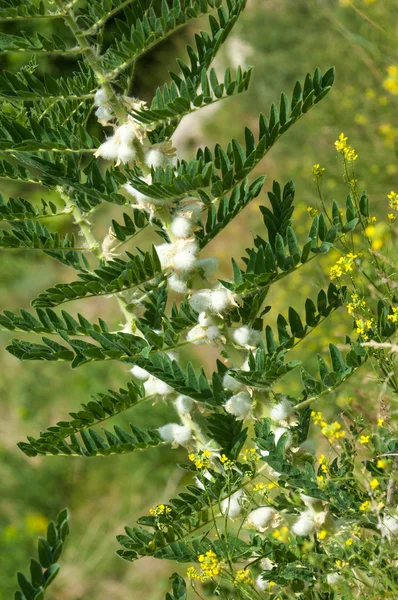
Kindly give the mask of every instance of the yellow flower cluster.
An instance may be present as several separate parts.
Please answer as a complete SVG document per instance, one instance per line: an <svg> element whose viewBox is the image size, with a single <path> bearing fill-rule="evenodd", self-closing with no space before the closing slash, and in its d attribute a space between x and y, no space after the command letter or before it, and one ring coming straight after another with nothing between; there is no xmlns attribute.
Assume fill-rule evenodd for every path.
<svg viewBox="0 0 398 600"><path fill-rule="evenodd" d="M371 502L368 500L366 500L360 505L359 510L363 511L364 512L369 512L371 508Z"/></svg>
<svg viewBox="0 0 398 600"><path fill-rule="evenodd" d="M322 541L322 540L326 539L326 538L328 534L327 530L323 529L317 534L318 539Z"/></svg>
<svg viewBox="0 0 398 600"><path fill-rule="evenodd" d="M225 454L222 454L220 458L219 459L223 466L226 471L230 470L234 467L235 463L235 462L230 460Z"/></svg>
<svg viewBox="0 0 398 600"><path fill-rule="evenodd" d="M383 87L389 92L394 95L398 95L398 65L390 65L387 69L387 76L383 82Z"/></svg>
<svg viewBox="0 0 398 600"><path fill-rule="evenodd" d="M243 451L241 456L243 461L246 462L257 462L260 460L260 456L257 452L256 448L248 448Z"/></svg>
<svg viewBox="0 0 398 600"><path fill-rule="evenodd" d="M320 167L320 164L314 164L312 169L313 177L314 175L314 180L316 181L322 177L324 172L325 172L325 168Z"/></svg>
<svg viewBox="0 0 398 600"><path fill-rule="evenodd" d="M198 555L198 562L200 563L201 571L202 572L198 572L194 567L189 567L187 571L187 576L191 579L195 579L203 582L216 576L220 575L223 567L219 561L217 556L214 551L210 550L204 554Z"/></svg>
<svg viewBox="0 0 398 600"><path fill-rule="evenodd" d="M311 416L313 419L315 425L319 425L321 428L321 433L327 437L329 442L331 443L335 440L342 438L346 435L345 431L341 429L341 424L337 422L330 423L329 425L323 416L323 413L319 411L312 411ZM323 454L320 457L319 461L321 465L325 462L325 458Z"/></svg>
<svg viewBox="0 0 398 600"><path fill-rule="evenodd" d="M348 144L347 141L348 138L342 132L338 139L335 143L335 146L338 152L342 154L345 159L349 162L355 161L358 157L353 147Z"/></svg>
<svg viewBox="0 0 398 600"><path fill-rule="evenodd" d="M378 488L380 484L378 480L375 478L370 481L370 486L372 490L374 490Z"/></svg>
<svg viewBox="0 0 398 600"><path fill-rule="evenodd" d="M364 299L360 298L359 295L354 293L351 297L351 302L347 304L347 309L349 314L352 315L355 311L366 308L366 303Z"/></svg>
<svg viewBox="0 0 398 600"><path fill-rule="evenodd" d="M289 530L287 526L284 526L280 529L275 529L273 533L272 532L272 537L280 542L284 543L288 542L290 538L289 534Z"/></svg>
<svg viewBox="0 0 398 600"><path fill-rule="evenodd" d="M159 504L149 510L149 514L153 516L158 516L165 515L171 513L171 509L170 507L163 504Z"/></svg>
<svg viewBox="0 0 398 600"><path fill-rule="evenodd" d="M350 252L346 255L341 257L336 263L335 265L331 267L330 272L330 278L331 280L342 277L346 273L352 272L355 259L358 258L359 255Z"/></svg>
<svg viewBox="0 0 398 600"><path fill-rule="evenodd" d="M377 425L377 427L382 427L384 425L384 421L386 421L382 418L378 418Z"/></svg>
<svg viewBox="0 0 398 600"><path fill-rule="evenodd" d="M316 215L317 215L319 211L316 209L310 206L308 206L307 209L308 212L313 219Z"/></svg>
<svg viewBox="0 0 398 600"><path fill-rule="evenodd" d="M206 450L200 452L196 454L192 453L188 455L188 457L190 461L195 463L195 467L199 470L205 469L209 467L210 465L210 461L211 453L210 451L206 449Z"/></svg>
<svg viewBox="0 0 398 600"><path fill-rule="evenodd" d="M364 445L369 443L370 439L370 435L361 435L360 438L360 444Z"/></svg>
<svg viewBox="0 0 398 600"><path fill-rule="evenodd" d="M388 213L388 219L390 223L394 223L396 221L397 217L397 215L393 213Z"/></svg>
<svg viewBox="0 0 398 600"><path fill-rule="evenodd" d="M396 191L391 191L387 196L387 197L389 201L389 205L392 209L397 210L398 210L398 193L394 192Z"/></svg>
<svg viewBox="0 0 398 600"><path fill-rule="evenodd" d="M374 320L372 319L356 319L355 322L355 333L356 333L361 336L365 341L369 339L369 332L373 326L374 324Z"/></svg>
<svg viewBox="0 0 398 600"><path fill-rule="evenodd" d="M263 493L263 494L267 493L267 491L277 487L277 484L272 482L271 482L267 484L260 482L254 485L253 489L253 493Z"/></svg>
<svg viewBox="0 0 398 600"><path fill-rule="evenodd" d="M387 316L387 319L391 321L393 323L398 323L398 307L392 307L392 309L393 313Z"/></svg>
<svg viewBox="0 0 398 600"><path fill-rule="evenodd" d="M239 570L235 573L234 584L247 585L251 585L253 584L253 580L250 571L246 569L241 569L243 570Z"/></svg>

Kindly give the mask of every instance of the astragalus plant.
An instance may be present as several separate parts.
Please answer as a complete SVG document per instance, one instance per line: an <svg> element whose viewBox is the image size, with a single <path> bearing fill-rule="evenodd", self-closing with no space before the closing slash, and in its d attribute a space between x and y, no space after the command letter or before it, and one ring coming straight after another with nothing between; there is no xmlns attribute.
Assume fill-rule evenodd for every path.
<svg viewBox="0 0 398 600"><path fill-rule="evenodd" d="M338 141L350 190L342 207L334 201L330 212L314 209L307 236L299 244L293 227L295 184L274 182L260 209L264 227L243 259L233 259L230 279L217 278L217 258L201 258L201 252L261 192L266 177L251 178L263 158L287 131L331 90L335 72L316 70L260 117L256 134L246 127L241 143L233 139L224 147L200 148L190 160L180 158L171 139L183 116L247 90L251 68L217 75L211 64L245 6L245 0L164 0L160 2L117 0L30 2L2 1L1 20L62 19L76 41L69 47L59 36L1 36L0 51L80 55L78 71L68 78L38 77L34 59L17 72L1 74L0 177L18 182L40 184L58 199L37 205L26 198L0 198L0 219L8 224L0 236L1 248L39 250L71 268L70 282L56 284L32 300L33 311L4 312L0 319L1 328L38 337L36 342L19 335L7 348L19 360L62 361L79 368L92 361L118 361L131 367L132 378L124 390L99 392L80 409L18 447L29 457L56 455L78 460L141 451L164 444L186 448L185 470L192 481L179 496L156 506L118 537L120 558L133 562L147 556L172 562L172 591L167 600L187 597L324 599L396 597L397 583L394 568L394 538L398 533L394 474L396 453L387 408L389 391L397 393L391 342L398 322L393 268L373 251L367 230L371 222L366 193L359 196L351 169L356 156L343 134ZM209 12L209 30L196 35L194 46L187 48L188 62L178 60L178 66L148 104L134 97L134 64L150 48L183 25ZM358 414L344 423L328 421L317 408L317 400L335 390L372 358L380 376L383 407L374 428ZM292 308L271 327L266 300L270 287L302 268L305 277L311 277L311 263L335 248L345 251L330 273L334 281L313 300L302 298L302 316ZM287 355L333 312L346 306L355 317L355 340L347 335L345 355L331 342L327 358L318 355L319 374L315 377ZM57 562L69 527L65 510L40 541L38 561L32 561L29 579L19 573L17 600L40 600L59 569ZM71 314L73 300L102 296L113 297L123 316L124 328ZM175 409L175 421L144 430L134 426L134 407L145 402L148 411L156 411L155 399L164 397ZM202 343L219 349L219 357L212 375L186 361ZM96 210L107 203L120 210L120 218L110 220L105 240L97 237ZM382 278L376 286L379 302L373 317L374 294L368 303L358 278ZM129 409L133 423L128 430L103 428L105 421ZM294 398L283 377L300 366L303 392ZM64 235L50 231L58 216L68 214L76 234ZM102 41L111 17L119 32L106 48ZM104 129L99 140L90 133L96 119ZM145 244L150 230L158 237L158 244ZM317 164L313 174L319 185L323 170ZM316 444L308 440L311 420ZM331 450L321 454L327 439ZM347 277L350 290L341 282Z"/></svg>

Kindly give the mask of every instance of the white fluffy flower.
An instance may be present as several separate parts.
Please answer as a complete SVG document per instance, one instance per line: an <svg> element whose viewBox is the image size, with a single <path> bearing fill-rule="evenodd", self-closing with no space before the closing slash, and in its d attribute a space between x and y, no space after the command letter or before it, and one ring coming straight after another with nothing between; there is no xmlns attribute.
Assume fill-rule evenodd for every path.
<svg viewBox="0 0 398 600"><path fill-rule="evenodd" d="M164 155L159 149L153 148L152 147L145 155L145 161L148 167L154 167L152 168L162 167L164 164Z"/></svg>
<svg viewBox="0 0 398 600"><path fill-rule="evenodd" d="M178 216L173 219L170 228L171 232L175 237L180 238L186 238L190 236L192 232L192 222L187 218L182 216Z"/></svg>
<svg viewBox="0 0 398 600"><path fill-rule="evenodd" d="M179 278L177 274L176 273L172 273L168 278L168 284L171 290L181 294L186 293L188 289L187 284L187 282L183 279Z"/></svg>
<svg viewBox="0 0 398 600"><path fill-rule="evenodd" d="M134 365L132 369L130 371L134 377L135 377L140 380L145 381L149 379L150 375L147 371L137 365Z"/></svg>
<svg viewBox="0 0 398 600"><path fill-rule="evenodd" d="M212 326L207 327L206 334L209 341L213 341L221 337L222 333L219 327L215 325L210 325Z"/></svg>
<svg viewBox="0 0 398 600"><path fill-rule="evenodd" d="M245 325L234 330L232 336L235 343L243 347L250 346L252 347L258 345L261 339L261 334L259 331L252 329Z"/></svg>
<svg viewBox="0 0 398 600"><path fill-rule="evenodd" d="M190 414L194 405L194 400L191 398L185 395L179 395L175 401L176 408L179 414L185 415Z"/></svg>
<svg viewBox="0 0 398 600"><path fill-rule="evenodd" d="M187 197L180 203L179 208L180 214L189 218L196 222L200 219L203 208L204 205L195 197Z"/></svg>
<svg viewBox="0 0 398 600"><path fill-rule="evenodd" d="M218 259L214 257L210 257L197 260L195 266L198 269L202 269L204 277L208 279L214 276L217 271L218 267Z"/></svg>
<svg viewBox="0 0 398 600"><path fill-rule="evenodd" d="M129 145L133 142L136 137L136 126L131 121L127 121L127 122L118 127L115 131L115 137L118 142L122 145Z"/></svg>
<svg viewBox="0 0 398 600"><path fill-rule="evenodd" d="M239 390L241 388L242 384L233 377L227 372L226 372L223 378L223 387L229 390L234 392Z"/></svg>
<svg viewBox="0 0 398 600"><path fill-rule="evenodd" d="M208 327L214 324L213 321L212 317L210 316L205 312L201 312L198 316L198 324L203 327Z"/></svg>
<svg viewBox="0 0 398 600"><path fill-rule="evenodd" d="M247 519L247 524L252 526L262 532L268 527L269 527L274 519L276 512L273 508L267 507L260 507L250 512Z"/></svg>
<svg viewBox="0 0 398 600"><path fill-rule="evenodd" d="M275 565L270 559L266 557L261 560L260 564L263 570L272 570Z"/></svg>
<svg viewBox="0 0 398 600"><path fill-rule="evenodd" d="M171 268L183 272L189 272L194 266L196 259L196 255L199 249L197 244L193 240L183 239L170 244L166 243L159 245L155 247L162 267L162 269Z"/></svg>
<svg viewBox="0 0 398 600"><path fill-rule="evenodd" d="M249 415L252 405L252 400L248 392L243 391L229 398L225 405L224 405L226 412L235 416L239 419L243 419Z"/></svg>
<svg viewBox="0 0 398 600"><path fill-rule="evenodd" d="M94 98L94 105L98 107L100 107L104 105L107 101L108 97L106 92L104 88L99 88L96 92Z"/></svg>
<svg viewBox="0 0 398 600"><path fill-rule="evenodd" d="M280 402L275 405L271 408L270 415L271 419L278 422L281 421L285 421L291 416L294 411L293 404L285 398Z"/></svg>
<svg viewBox="0 0 398 600"><path fill-rule="evenodd" d="M105 106L99 106L95 112L95 115L100 123L105 124L107 124L109 121L113 116L113 114L111 110Z"/></svg>
<svg viewBox="0 0 398 600"><path fill-rule="evenodd" d="M243 490L239 490L233 494L228 498L222 501L221 508L222 514L226 514L232 519L233 519L239 516L242 510L242 506L241 502L243 495Z"/></svg>
<svg viewBox="0 0 398 600"><path fill-rule="evenodd" d="M115 138L116 137L112 136L99 146L95 153L95 157L101 157L106 160L117 160L118 156L118 152L119 146L117 142L116 143Z"/></svg>
<svg viewBox="0 0 398 600"><path fill-rule="evenodd" d="M185 446L190 440L192 436L192 432L190 427L186 425L181 425L174 423L170 423L163 426L158 429L159 434L162 440L171 444Z"/></svg>
<svg viewBox="0 0 398 600"><path fill-rule="evenodd" d="M333 573L328 573L326 577L327 581L327 582L331 587L339 585L342 581L342 575L336 572L331 572Z"/></svg>
<svg viewBox="0 0 398 600"><path fill-rule="evenodd" d="M304 537L311 535L315 530L315 524L313 514L307 511L301 513L297 521L293 524L292 528L292 532L297 535Z"/></svg>
<svg viewBox="0 0 398 600"><path fill-rule="evenodd" d="M195 344L200 344L205 342L206 340L207 335L206 328L199 326L201 325L197 325L187 332L186 340L191 341Z"/></svg>
<svg viewBox="0 0 398 600"><path fill-rule="evenodd" d="M173 388L161 380L151 375L148 380L144 383L144 387L146 395L160 395L162 396L167 395L173 392Z"/></svg>
<svg viewBox="0 0 398 600"><path fill-rule="evenodd" d="M395 514L389 515L386 514L382 519L381 524L379 527L381 532L382 537L387 537L390 541L392 537L398 536L398 512L395 512Z"/></svg>
<svg viewBox="0 0 398 600"><path fill-rule="evenodd" d="M120 144L118 148L118 152L117 157L119 162L124 164L125 163L131 162L135 160L137 155L134 147L123 144Z"/></svg>
<svg viewBox="0 0 398 600"><path fill-rule="evenodd" d="M256 579L255 583L256 587L259 591L262 591L269 590L269 581L264 580L260 574Z"/></svg>
<svg viewBox="0 0 398 600"><path fill-rule="evenodd" d="M189 301L192 308L198 313L210 311L216 313L221 313L230 308L236 305L231 292L226 289L220 289L216 290L207 290L194 293Z"/></svg>

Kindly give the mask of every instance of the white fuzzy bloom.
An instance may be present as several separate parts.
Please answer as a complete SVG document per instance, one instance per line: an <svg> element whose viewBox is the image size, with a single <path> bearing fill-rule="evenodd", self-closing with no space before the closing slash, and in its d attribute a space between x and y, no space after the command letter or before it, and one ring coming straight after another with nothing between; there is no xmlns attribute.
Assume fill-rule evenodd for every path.
<svg viewBox="0 0 398 600"><path fill-rule="evenodd" d="M145 381L149 379L150 375L147 371L137 365L134 365L132 369L130 371L134 377L140 380ZM130 329L131 331L131 326Z"/></svg>
<svg viewBox="0 0 398 600"><path fill-rule="evenodd" d="M159 395L164 396L169 394L173 392L173 388L161 380L151 375L148 380L144 383L144 387L146 395Z"/></svg>
<svg viewBox="0 0 398 600"><path fill-rule="evenodd" d="M195 197L186 197L180 205L180 213L185 216L186 216L196 222L200 219L203 208L204 205Z"/></svg>
<svg viewBox="0 0 398 600"><path fill-rule="evenodd" d="M384 515L384 516L379 527L381 532L382 537L387 537L390 541L392 537L398 536L398 513L396 510L395 514L389 515Z"/></svg>
<svg viewBox="0 0 398 600"><path fill-rule="evenodd" d="M165 243L155 247L161 263L162 269L171 268L177 271L188 272L193 269L196 259L196 255L199 249L197 243L191 240L181 239L171 244Z"/></svg>
<svg viewBox="0 0 398 600"><path fill-rule="evenodd" d="M223 387L229 390L234 392L239 390L241 388L242 384L226 372L223 378Z"/></svg>
<svg viewBox="0 0 398 600"><path fill-rule="evenodd" d="M334 573L328 573L326 577L327 581L327 582L331 587L339 585L342 581L342 575L336 572L332 572Z"/></svg>
<svg viewBox="0 0 398 600"><path fill-rule="evenodd" d="M247 326L243 326L234 330L232 336L236 344L243 347L250 346L252 347L258 345L261 339L261 334L259 331L252 329Z"/></svg>
<svg viewBox="0 0 398 600"><path fill-rule="evenodd" d="M192 295L192 296L189 302L191 306L196 312L201 313L211 310L211 291L201 291Z"/></svg>
<svg viewBox="0 0 398 600"><path fill-rule="evenodd" d="M211 316L207 315L206 312L200 312L198 316L198 324L203 327L208 327L214 324Z"/></svg>
<svg viewBox="0 0 398 600"><path fill-rule="evenodd" d="M294 408L292 403L286 399L283 399L282 401L275 405L271 408L270 415L271 419L278 422L281 421L285 421L291 416L294 411Z"/></svg>
<svg viewBox="0 0 398 600"><path fill-rule="evenodd" d="M176 408L179 414L185 415L190 414L194 405L194 400L191 398L185 395L179 395L175 401Z"/></svg>
<svg viewBox="0 0 398 600"><path fill-rule="evenodd" d="M313 516L310 512L306 511L301 513L297 521L293 524L292 528L292 532L297 535L304 537L311 535L315 530L315 524Z"/></svg>
<svg viewBox="0 0 398 600"><path fill-rule="evenodd" d="M170 226L171 232L175 237L182 238L186 238L190 236L192 232L192 222L185 217L181 216L175 217Z"/></svg>
<svg viewBox="0 0 398 600"><path fill-rule="evenodd" d="M188 288L187 286L187 282L184 280L179 278L177 274L173 273L168 277L168 284L171 290L182 294L187 292Z"/></svg>
<svg viewBox="0 0 398 600"><path fill-rule="evenodd" d="M269 558L265 558L263 559L262 559L260 564L261 564L262 569L267 570L272 570L275 565Z"/></svg>
<svg viewBox="0 0 398 600"><path fill-rule="evenodd" d="M118 152L117 157L119 162L124 164L125 163L131 162L135 160L137 155L135 148L131 146L124 144L120 144L118 148Z"/></svg>
<svg viewBox="0 0 398 600"><path fill-rule="evenodd" d="M239 419L243 419L248 416L251 410L252 404L252 400L248 392L243 391L229 398L225 405L224 405L226 412L235 416Z"/></svg>
<svg viewBox="0 0 398 600"><path fill-rule="evenodd" d="M243 491L239 490L233 494L228 498L222 501L221 508L222 514L227 514L232 520L239 516L242 510L241 500L243 499Z"/></svg>
<svg viewBox="0 0 398 600"><path fill-rule="evenodd" d="M148 167L154 167L152 168L162 167L164 164L164 155L159 149L151 148L145 155L145 161Z"/></svg>
<svg viewBox="0 0 398 600"><path fill-rule="evenodd" d="M322 500L318 498L312 497L302 493L300 493L300 496L302 500L307 507L316 511L318 511L322 506Z"/></svg>
<svg viewBox="0 0 398 600"><path fill-rule="evenodd" d="M208 279L214 276L218 269L218 259L214 257L210 257L206 258L196 260L195 268L203 270L204 277Z"/></svg>
<svg viewBox="0 0 398 600"><path fill-rule="evenodd" d="M212 291L211 298L211 306L213 311L217 313L221 313L230 308L236 305L235 301L233 299L232 293L226 289L220 289L218 290Z"/></svg>
<svg viewBox="0 0 398 600"><path fill-rule="evenodd" d="M279 440L282 436L284 433L288 433L287 441L286 442L285 447L288 448L292 443L292 436L288 429L284 427L278 427L274 429L274 432L275 444L277 444Z"/></svg>
<svg viewBox="0 0 398 600"><path fill-rule="evenodd" d="M174 445L180 445L185 446L190 440L192 436L192 432L189 426L185 425L181 425L174 423L169 423L159 428L158 431L160 436L163 441L170 443Z"/></svg>
<svg viewBox="0 0 398 600"><path fill-rule="evenodd" d="M268 527L269 527L274 519L276 512L273 508L267 507L260 507L250 512L247 519L247 524L253 526L258 530L262 532Z"/></svg>
<svg viewBox="0 0 398 600"><path fill-rule="evenodd" d="M122 145L129 145L133 142L136 137L136 127L131 121L127 121L127 122L118 127L115 131L115 137L118 142Z"/></svg>
<svg viewBox="0 0 398 600"><path fill-rule="evenodd" d="M221 331L218 326L214 325L207 327L206 334L209 341L213 341L217 339L222 335Z"/></svg>
<svg viewBox="0 0 398 600"><path fill-rule="evenodd" d="M95 115L100 123L105 124L107 124L109 121L113 116L113 114L111 110L105 106L99 106L95 112Z"/></svg>
<svg viewBox="0 0 398 600"><path fill-rule="evenodd" d="M96 92L94 98L94 105L98 107L100 107L104 105L107 101L108 97L106 92L104 88L99 88Z"/></svg>
<svg viewBox="0 0 398 600"><path fill-rule="evenodd" d="M119 146L115 141L115 137L111 135L111 137L107 139L104 143L99 146L95 153L95 156L104 158L106 160L117 160L118 156L118 152Z"/></svg>

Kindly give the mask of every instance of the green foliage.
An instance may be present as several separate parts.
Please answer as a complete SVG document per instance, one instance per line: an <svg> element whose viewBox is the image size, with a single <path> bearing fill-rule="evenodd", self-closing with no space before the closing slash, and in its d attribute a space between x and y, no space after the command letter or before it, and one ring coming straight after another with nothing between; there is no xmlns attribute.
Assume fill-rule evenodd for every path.
<svg viewBox="0 0 398 600"><path fill-rule="evenodd" d="M47 528L46 538L39 537L38 542L38 561L31 558L30 569L30 580L18 571L17 578L20 590L16 591L14 596L15 600L43 600L47 589L54 580L58 574L60 569L58 562L62 552L64 543L69 533L69 513L66 508L59 513L55 522L51 521Z"/></svg>

